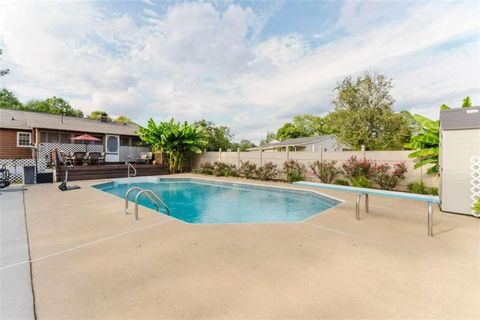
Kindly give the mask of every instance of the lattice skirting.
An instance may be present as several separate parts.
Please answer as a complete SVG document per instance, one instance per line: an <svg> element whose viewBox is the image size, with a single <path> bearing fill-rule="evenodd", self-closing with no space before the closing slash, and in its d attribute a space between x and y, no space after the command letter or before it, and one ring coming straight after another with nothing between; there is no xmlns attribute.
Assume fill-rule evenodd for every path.
<svg viewBox="0 0 480 320"><path fill-rule="evenodd" d="M139 158L141 152L148 152L151 150L147 147L126 146L121 146L119 150L119 154L120 160L121 162L130 161L135 161L135 159Z"/></svg>
<svg viewBox="0 0 480 320"><path fill-rule="evenodd" d="M10 177L11 181L18 181L22 182L23 180L23 167L26 166L31 166L35 167L35 160L33 159L0 159L0 166L1 166L5 165L6 167L10 172Z"/></svg>
<svg viewBox="0 0 480 320"><path fill-rule="evenodd" d="M475 156L470 159L471 165L470 164L471 174L471 195L472 205L476 202L479 197L480 199L480 158L479 156ZM480 213L478 214L471 210L472 215L479 216L480 216Z"/></svg>

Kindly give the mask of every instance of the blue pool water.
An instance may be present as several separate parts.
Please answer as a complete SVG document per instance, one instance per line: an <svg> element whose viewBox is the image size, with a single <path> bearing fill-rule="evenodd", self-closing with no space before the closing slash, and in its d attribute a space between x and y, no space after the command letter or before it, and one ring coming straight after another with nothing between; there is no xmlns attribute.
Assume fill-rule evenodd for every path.
<svg viewBox="0 0 480 320"><path fill-rule="evenodd" d="M151 178L146 181L140 181L131 180L127 182L120 180L93 186L101 190L123 198L128 189L135 186L154 191L170 208L172 216L189 223L235 223L258 222L290 222L301 221L313 215L337 205L340 201L308 191L299 191L277 188L222 182L216 182L197 179L175 178ZM142 196L139 203L144 206L155 209L155 206ZM131 193L129 200L133 201L135 192Z"/></svg>

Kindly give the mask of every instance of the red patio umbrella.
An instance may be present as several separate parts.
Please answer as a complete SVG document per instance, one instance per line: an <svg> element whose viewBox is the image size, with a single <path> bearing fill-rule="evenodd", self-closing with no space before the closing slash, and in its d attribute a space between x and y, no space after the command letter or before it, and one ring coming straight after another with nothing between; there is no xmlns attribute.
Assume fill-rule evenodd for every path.
<svg viewBox="0 0 480 320"><path fill-rule="evenodd" d="M71 140L80 141L99 141L102 139L99 139L88 134L85 134L71 138ZM88 144L86 144L86 153L88 149Z"/></svg>

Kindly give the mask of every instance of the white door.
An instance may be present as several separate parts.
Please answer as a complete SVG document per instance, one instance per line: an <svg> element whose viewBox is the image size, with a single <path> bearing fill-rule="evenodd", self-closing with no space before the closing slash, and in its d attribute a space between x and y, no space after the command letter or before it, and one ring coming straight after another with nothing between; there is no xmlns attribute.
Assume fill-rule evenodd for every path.
<svg viewBox="0 0 480 320"><path fill-rule="evenodd" d="M120 161L119 152L119 136L115 135L106 135L105 138L105 150L106 152L105 157L105 161L108 162L118 162Z"/></svg>

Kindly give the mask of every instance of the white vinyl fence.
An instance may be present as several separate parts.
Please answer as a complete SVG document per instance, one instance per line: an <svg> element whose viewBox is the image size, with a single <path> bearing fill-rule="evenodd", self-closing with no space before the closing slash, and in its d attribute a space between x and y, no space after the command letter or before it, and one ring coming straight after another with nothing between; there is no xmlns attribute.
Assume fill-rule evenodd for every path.
<svg viewBox="0 0 480 320"><path fill-rule="evenodd" d="M195 157L193 164L193 169L199 169L202 163L218 161L239 166L241 161L249 161L259 166L266 162L271 162L277 165L280 170L283 166L283 163L287 160L296 160L307 166L307 180L316 180L316 178L312 173L309 165L316 160L324 160L328 161L333 160L337 160L337 166L340 168L343 162L353 156L357 156L358 159L363 158L382 163L388 163L392 166L396 162L405 162L408 169L406 179L401 186L402 190L410 182L422 180L427 185L433 187L438 187L437 176L426 175L427 167L414 169L415 160L407 157L413 151L350 151L328 152L264 152L257 151L255 152L246 152L230 151L222 152L205 152ZM340 175L337 178L345 178Z"/></svg>

